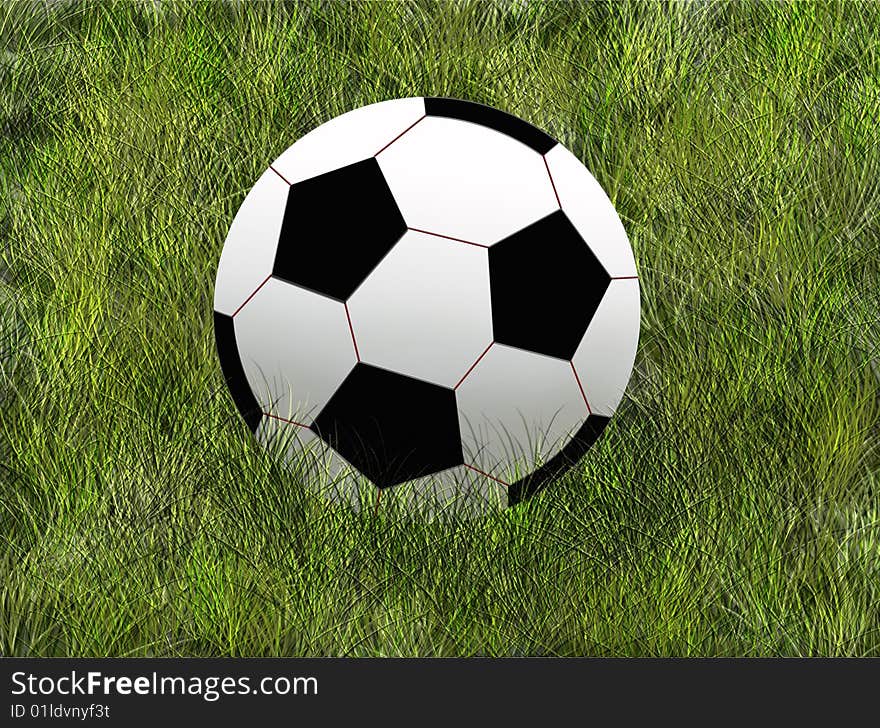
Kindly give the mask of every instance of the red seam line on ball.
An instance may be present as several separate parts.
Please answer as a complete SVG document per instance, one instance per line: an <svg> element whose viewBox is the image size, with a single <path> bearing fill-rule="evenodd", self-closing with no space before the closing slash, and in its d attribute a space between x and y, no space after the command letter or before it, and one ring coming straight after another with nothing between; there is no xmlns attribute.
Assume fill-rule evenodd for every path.
<svg viewBox="0 0 880 728"><path fill-rule="evenodd" d="M361 361L354 331L347 303L344 303L344 306L347 318L352 340L358 363Z"/></svg>
<svg viewBox="0 0 880 728"><path fill-rule="evenodd" d="M570 365L586 406L587 407L588 415L591 415L592 413L591 409L584 390L582 386L581 382L575 367L573 361L570 361Z"/></svg>
<svg viewBox="0 0 880 728"><path fill-rule="evenodd" d="M290 186L291 184L280 172L271 165L270 164L270 169L277 175L286 183Z"/></svg>
<svg viewBox="0 0 880 728"><path fill-rule="evenodd" d="M489 249L488 245L481 244L457 238L433 232L426 230L408 227L408 230L442 238L466 244L474 246Z"/></svg>
<svg viewBox="0 0 880 728"><path fill-rule="evenodd" d="M463 466L474 471L506 487L509 487L509 484L471 465L465 463Z"/></svg>
<svg viewBox="0 0 880 728"><path fill-rule="evenodd" d="M611 280L621 280L638 279L638 278L637 274L636 276L624 276L612 277Z"/></svg>
<svg viewBox="0 0 880 728"><path fill-rule="evenodd" d="M268 281L272 276L270 273L260 284L247 298L235 311L232 315L233 319L239 312L256 294Z"/></svg>
<svg viewBox="0 0 880 728"><path fill-rule="evenodd" d="M263 415L274 419L282 421L289 424L308 429L309 427L308 425L272 414L271 413L263 412Z"/></svg>
<svg viewBox="0 0 880 728"><path fill-rule="evenodd" d="M425 114L418 119L389 142L372 156L377 157L380 153L384 151L425 118L426 118L427 114Z"/></svg>
<svg viewBox="0 0 880 728"><path fill-rule="evenodd" d="M554 193L558 205L561 210L562 207L561 202L550 170L549 165L546 159L546 155L543 155L542 158L544 162Z"/></svg>
<svg viewBox="0 0 880 728"><path fill-rule="evenodd" d="M477 359L465 373L452 390L457 390L457 389L465 379L473 370L494 344L496 342L492 341L480 355Z"/></svg>

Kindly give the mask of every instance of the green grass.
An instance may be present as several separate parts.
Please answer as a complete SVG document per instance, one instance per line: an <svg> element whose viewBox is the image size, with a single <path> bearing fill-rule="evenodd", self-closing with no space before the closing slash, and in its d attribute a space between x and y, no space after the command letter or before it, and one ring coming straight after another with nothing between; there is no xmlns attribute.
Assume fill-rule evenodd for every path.
<svg viewBox="0 0 880 728"><path fill-rule="evenodd" d="M880 655L880 5L763 3L613 4L338 4L30 3L5 1L0 11L0 655ZM346 110L374 101L410 95L449 95L490 103L550 130L585 162L614 201L630 236L642 280L642 335L626 401L601 440L574 470L524 506L474 523L408 523L382 511L358 514L303 494L295 472L285 472L252 441L223 386L213 343L211 307L215 268L229 223L251 184L275 157L308 130Z"/></svg>

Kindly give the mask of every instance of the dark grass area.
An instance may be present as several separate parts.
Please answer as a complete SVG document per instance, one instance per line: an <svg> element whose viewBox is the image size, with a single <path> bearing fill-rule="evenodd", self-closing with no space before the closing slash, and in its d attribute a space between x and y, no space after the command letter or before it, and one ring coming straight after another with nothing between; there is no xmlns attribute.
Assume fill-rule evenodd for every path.
<svg viewBox="0 0 880 728"><path fill-rule="evenodd" d="M6 3L0 12L0 655L879 655L880 651L880 207L880 5L865 3L486 3L346 4ZM303 494L297 472L285 472L253 442L224 389L213 345L211 302L217 260L231 219L251 184L275 157L312 127L358 105L409 95L453 96L491 104L545 128L580 156L612 198L630 235L642 280L642 336L629 396L604 435L576 469L522 507L475 523L412 524L385 512L357 514Z"/></svg>

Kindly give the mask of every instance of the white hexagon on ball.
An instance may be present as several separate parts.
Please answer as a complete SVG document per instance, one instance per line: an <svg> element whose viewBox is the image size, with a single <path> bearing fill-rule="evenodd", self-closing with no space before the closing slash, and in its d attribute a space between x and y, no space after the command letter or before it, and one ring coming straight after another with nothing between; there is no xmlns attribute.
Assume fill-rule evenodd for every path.
<svg viewBox="0 0 880 728"><path fill-rule="evenodd" d="M488 260L487 249L409 230L347 301L357 339L360 357L369 363L448 387L453 387L492 340L492 328Z"/></svg>
<svg viewBox="0 0 880 728"><path fill-rule="evenodd" d="M273 162L247 195L230 227L218 268L214 301L215 336L223 374L236 407L257 439L281 460L298 465L302 486L358 509L383 506L428 516L467 517L505 508L534 494L587 452L619 405L632 370L639 335L639 286L631 247L611 201L579 160L540 129L497 109L456 99L410 98L379 103L343 114L304 136Z"/></svg>

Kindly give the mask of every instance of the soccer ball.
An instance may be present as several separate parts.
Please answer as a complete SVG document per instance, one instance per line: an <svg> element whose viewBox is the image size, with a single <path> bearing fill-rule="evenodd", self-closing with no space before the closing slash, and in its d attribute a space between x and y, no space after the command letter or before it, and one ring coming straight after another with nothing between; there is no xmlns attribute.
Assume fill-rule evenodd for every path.
<svg viewBox="0 0 880 728"><path fill-rule="evenodd" d="M392 499L409 511L478 513L519 503L584 454L600 434L621 400L633 366L639 331L639 288L633 254L623 227L607 195L577 158L540 129L492 107L449 98L405 98L366 106L337 117L305 135L270 165L246 196L228 232L218 268L214 302L215 335L222 371L238 410L256 437L291 462L307 463L307 485L360 508Z"/></svg>

